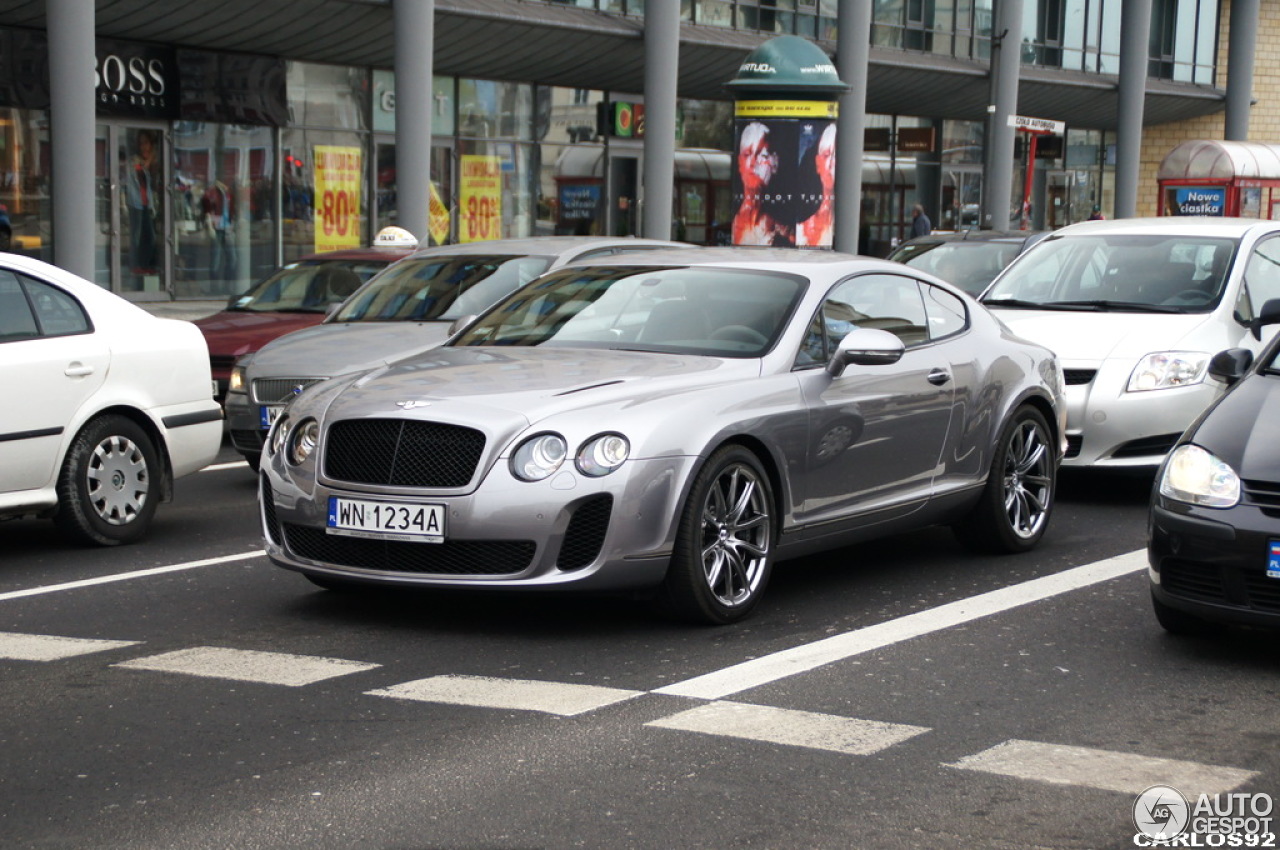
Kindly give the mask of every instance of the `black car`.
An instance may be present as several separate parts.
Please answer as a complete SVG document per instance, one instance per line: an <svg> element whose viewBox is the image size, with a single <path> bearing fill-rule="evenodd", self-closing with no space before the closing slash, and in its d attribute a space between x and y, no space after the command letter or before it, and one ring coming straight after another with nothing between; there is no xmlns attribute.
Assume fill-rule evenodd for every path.
<svg viewBox="0 0 1280 850"><path fill-rule="evenodd" d="M1255 360L1246 349L1231 349L1215 355L1209 367L1210 374L1232 386L1187 429L1161 467L1152 496L1148 546L1150 587L1156 618L1167 631L1180 634L1206 633L1225 623L1280 628L1280 337L1276 337ZM1280 301L1268 301L1253 325L1255 331L1264 325L1280 323Z"/></svg>
<svg viewBox="0 0 1280 850"><path fill-rule="evenodd" d="M1047 231L966 230L955 232L942 232L914 238L898 245L887 258L934 274L976 296L980 294L1001 270L1021 253L1046 235Z"/></svg>

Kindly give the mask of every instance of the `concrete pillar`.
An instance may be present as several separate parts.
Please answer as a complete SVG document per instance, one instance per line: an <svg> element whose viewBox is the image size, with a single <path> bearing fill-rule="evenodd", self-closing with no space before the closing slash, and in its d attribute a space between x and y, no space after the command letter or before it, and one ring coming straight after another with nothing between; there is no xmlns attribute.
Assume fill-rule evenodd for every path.
<svg viewBox="0 0 1280 850"><path fill-rule="evenodd" d="M672 237L672 216L675 170L674 166L680 33L680 15L679 0L648 0L645 6L644 136L642 235L647 238L668 239Z"/></svg>
<svg viewBox="0 0 1280 850"><path fill-rule="evenodd" d="M1254 72L1253 72L1260 12L1260 0L1231 0L1228 56L1226 109L1224 123L1224 139L1230 141L1248 141Z"/></svg>
<svg viewBox="0 0 1280 850"><path fill-rule="evenodd" d="M1115 217L1120 218L1136 216L1139 184L1144 105L1150 55L1150 37L1152 0L1127 0L1122 4L1117 139L1115 175ZM1154 192L1157 187L1151 186L1150 191Z"/></svg>
<svg viewBox="0 0 1280 850"><path fill-rule="evenodd" d="M395 84L397 225L407 229L422 241L428 238L429 226L432 131L434 32L434 0L397 0L393 3Z"/></svg>
<svg viewBox="0 0 1280 850"><path fill-rule="evenodd" d="M837 43L836 66L840 78L850 86L838 99L835 222L833 247L837 252L858 253L862 205L862 172L865 149L864 134L872 14L871 3L864 0L839 0L837 9L839 38Z"/></svg>
<svg viewBox="0 0 1280 850"><path fill-rule="evenodd" d="M992 47L991 70L991 100L985 150L981 227L985 229L1005 230L1010 228L1010 210L1012 197L1015 141L1016 131L1009 121L1017 114L1018 87L1020 72L1023 19L1023 0L997 0L997 14Z"/></svg>
<svg viewBox="0 0 1280 850"><path fill-rule="evenodd" d="M46 12L49 47L52 195L53 261L59 267L90 280L94 280L95 184L95 11L94 0L47 0Z"/></svg>

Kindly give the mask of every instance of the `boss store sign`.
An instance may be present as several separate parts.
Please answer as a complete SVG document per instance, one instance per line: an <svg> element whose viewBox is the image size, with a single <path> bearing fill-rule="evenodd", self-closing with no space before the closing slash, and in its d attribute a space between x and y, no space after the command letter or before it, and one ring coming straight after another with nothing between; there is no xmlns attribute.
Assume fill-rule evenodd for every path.
<svg viewBox="0 0 1280 850"><path fill-rule="evenodd" d="M175 51L160 47L101 39L96 42L95 83L96 108L99 115L174 120L179 116L179 76Z"/></svg>

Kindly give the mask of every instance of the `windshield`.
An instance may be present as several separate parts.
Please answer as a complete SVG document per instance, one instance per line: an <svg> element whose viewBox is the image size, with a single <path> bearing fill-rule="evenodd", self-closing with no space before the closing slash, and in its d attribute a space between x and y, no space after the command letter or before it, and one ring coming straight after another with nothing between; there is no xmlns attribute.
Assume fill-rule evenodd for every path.
<svg viewBox="0 0 1280 850"><path fill-rule="evenodd" d="M238 311L263 312L309 312L324 313L328 305L343 301L364 283L387 265L387 261L367 260L335 260L331 261L303 261L287 265L259 283L235 300L230 309Z"/></svg>
<svg viewBox="0 0 1280 850"><path fill-rule="evenodd" d="M1087 235L1046 238L1015 261L982 299L987 305L995 307L1194 313L1209 311L1221 298L1226 276L1238 243L1233 239L1192 236L1144 235Z"/></svg>
<svg viewBox="0 0 1280 850"><path fill-rule="evenodd" d="M450 344L461 346L575 346L740 357L759 357L775 343L805 287L805 280L773 273L708 268L602 267L563 269L510 296Z"/></svg>
<svg viewBox="0 0 1280 850"><path fill-rule="evenodd" d="M901 253L892 259L933 274L973 295L979 295L1002 269L1019 254L1022 240L1014 241L961 241L926 243L904 246Z"/></svg>
<svg viewBox="0 0 1280 850"><path fill-rule="evenodd" d="M332 320L339 322L445 321L482 312L494 302L536 277L548 268L552 258L526 255L438 255L429 257L406 259L387 269L340 310Z"/></svg>

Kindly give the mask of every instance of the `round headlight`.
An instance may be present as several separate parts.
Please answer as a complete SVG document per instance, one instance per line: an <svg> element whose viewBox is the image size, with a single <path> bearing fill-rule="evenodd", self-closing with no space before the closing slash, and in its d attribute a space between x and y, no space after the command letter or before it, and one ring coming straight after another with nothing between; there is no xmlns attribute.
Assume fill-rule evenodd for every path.
<svg viewBox="0 0 1280 850"><path fill-rule="evenodd" d="M536 481L544 479L558 470L567 455L567 442L558 434L545 433L530 438L521 444L512 455L510 466L514 476L523 481Z"/></svg>
<svg viewBox="0 0 1280 850"><path fill-rule="evenodd" d="M292 464L297 465L304 463L314 451L318 443L320 430L317 420L308 418L292 429L290 438L288 440L288 459Z"/></svg>
<svg viewBox="0 0 1280 850"><path fill-rule="evenodd" d="M582 474L592 477L604 476L616 470L629 456L629 441L621 435L610 433L596 436L583 444L576 457L576 466Z"/></svg>
<svg viewBox="0 0 1280 850"><path fill-rule="evenodd" d="M267 444L269 453L274 454L279 454L284 451L289 428L289 418L281 415L272 425L272 429L268 435Z"/></svg>
<svg viewBox="0 0 1280 850"><path fill-rule="evenodd" d="M1184 444L1176 448L1167 460L1161 478L1159 488L1161 495L1175 500L1208 507L1223 508L1234 507L1240 500L1240 479L1231 466L1199 446Z"/></svg>

